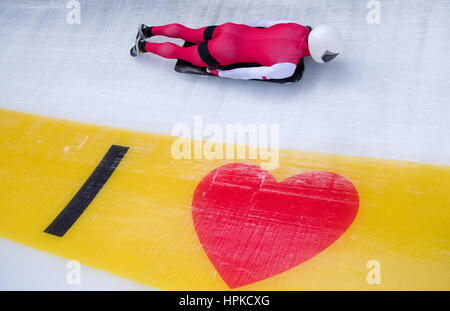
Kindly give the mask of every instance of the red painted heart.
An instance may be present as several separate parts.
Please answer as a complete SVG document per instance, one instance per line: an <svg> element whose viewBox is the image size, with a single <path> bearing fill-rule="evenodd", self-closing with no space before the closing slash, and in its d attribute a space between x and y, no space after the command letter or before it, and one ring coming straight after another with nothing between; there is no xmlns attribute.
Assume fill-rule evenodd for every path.
<svg viewBox="0 0 450 311"><path fill-rule="evenodd" d="M199 239L206 253L220 275L230 288L236 288L268 278L294 267L316 255L336 241L350 226L357 214L359 203L357 191L350 181L334 173L319 171L309 172L294 176L278 183L270 173L257 166L237 163L219 167L204 177L197 187L193 198L192 211L194 225Z"/></svg>

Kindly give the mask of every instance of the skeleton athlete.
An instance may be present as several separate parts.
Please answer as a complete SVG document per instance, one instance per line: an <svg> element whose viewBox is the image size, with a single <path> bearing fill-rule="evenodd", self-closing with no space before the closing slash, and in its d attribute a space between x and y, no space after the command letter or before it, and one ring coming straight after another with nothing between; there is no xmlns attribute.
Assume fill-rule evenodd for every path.
<svg viewBox="0 0 450 311"><path fill-rule="evenodd" d="M206 67L209 73L222 77L237 79L284 79L293 75L299 62L303 57L310 56L318 63L328 62L335 58L342 50L342 37L336 29L328 25L323 25L313 28L291 21L262 21L247 25L241 24L227 23L217 26L210 26L197 29L192 29L179 24L173 24L149 27L144 25L140 26L135 45L130 52L132 56L145 53L152 53L170 59L181 59L189 62L198 67ZM181 47L172 43L153 43L145 40L154 36L163 36L182 39L195 44L189 47ZM255 63L261 65L257 67L247 67L228 70L221 70L216 68L239 63Z"/></svg>

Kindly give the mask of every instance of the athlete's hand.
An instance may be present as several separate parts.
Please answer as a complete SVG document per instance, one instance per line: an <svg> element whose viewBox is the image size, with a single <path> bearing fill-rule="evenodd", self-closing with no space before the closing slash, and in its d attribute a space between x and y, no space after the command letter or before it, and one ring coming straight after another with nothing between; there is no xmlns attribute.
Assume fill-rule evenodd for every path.
<svg viewBox="0 0 450 311"><path fill-rule="evenodd" d="M211 74L217 76L219 75L219 71L215 69L213 69L207 68L206 71Z"/></svg>

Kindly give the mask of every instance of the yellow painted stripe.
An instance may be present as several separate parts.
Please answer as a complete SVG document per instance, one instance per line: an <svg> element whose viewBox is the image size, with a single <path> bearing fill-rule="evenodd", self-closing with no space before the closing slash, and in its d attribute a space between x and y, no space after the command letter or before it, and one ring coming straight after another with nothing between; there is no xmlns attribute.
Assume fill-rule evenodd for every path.
<svg viewBox="0 0 450 311"><path fill-rule="evenodd" d="M174 137L142 133L54 119L22 113L0 110L0 236L70 259L76 259L84 264L162 289L173 290L228 290L227 286L216 272L200 245L193 226L190 206L194 191L199 181L213 169L231 161L191 160L173 160L170 150ZM280 151L280 167L271 172L278 181L310 170L326 170L342 175L354 184L360 196L360 207L354 223L344 235L323 252L295 268L265 280L240 288L247 290L322 290L450 289L449 241L450 237L450 167L296 151ZM131 147L119 166L91 204L64 237L60 238L43 232L72 198L90 175L112 144ZM365 278L369 270L366 266L370 260L378 260L381 268L381 285L369 285Z"/></svg>

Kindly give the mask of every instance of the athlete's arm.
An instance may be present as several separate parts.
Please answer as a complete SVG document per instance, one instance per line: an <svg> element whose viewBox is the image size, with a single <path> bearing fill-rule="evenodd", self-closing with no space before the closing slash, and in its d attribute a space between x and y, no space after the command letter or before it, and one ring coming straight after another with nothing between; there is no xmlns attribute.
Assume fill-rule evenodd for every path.
<svg viewBox="0 0 450 311"><path fill-rule="evenodd" d="M297 21L284 20L280 20L278 21L255 21L248 24L246 25L253 27L266 27L264 28L270 27L277 24L293 23L298 24L304 26Z"/></svg>
<svg viewBox="0 0 450 311"><path fill-rule="evenodd" d="M263 80L270 79L282 79L290 77L295 73L296 68L296 64L285 62L287 63L279 63L272 66L250 67L244 68L240 68L229 70L209 70L209 72L220 77L235 79L244 79L242 80L257 79Z"/></svg>

